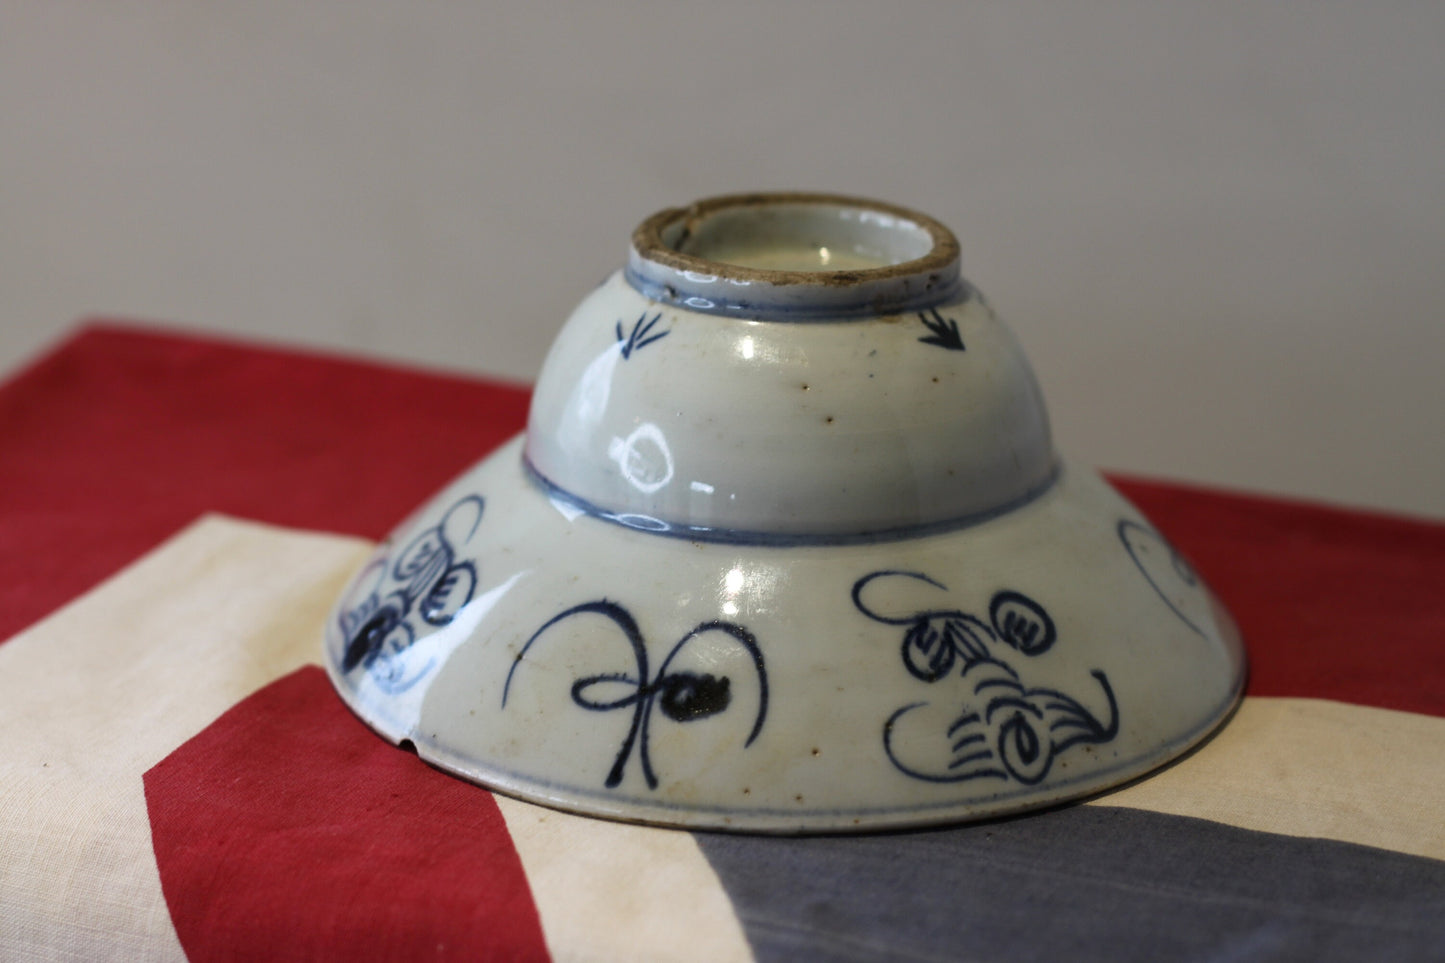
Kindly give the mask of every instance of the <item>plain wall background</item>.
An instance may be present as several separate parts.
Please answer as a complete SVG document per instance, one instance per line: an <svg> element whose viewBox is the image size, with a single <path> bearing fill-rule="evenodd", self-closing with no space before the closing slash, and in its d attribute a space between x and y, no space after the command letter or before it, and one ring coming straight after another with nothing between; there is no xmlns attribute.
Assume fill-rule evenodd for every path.
<svg viewBox="0 0 1445 963"><path fill-rule="evenodd" d="M10 370L86 316L128 317L531 381L570 306L622 259L632 226L654 210L711 194L748 189L816 189L871 195L931 212L961 236L965 271L1016 329L1042 379L1061 449L1111 469L1445 516L1445 345L1440 294L1445 235L1445 5L1392 3L864 3L403 4L364 0L226 4L0 1L0 371Z"/></svg>

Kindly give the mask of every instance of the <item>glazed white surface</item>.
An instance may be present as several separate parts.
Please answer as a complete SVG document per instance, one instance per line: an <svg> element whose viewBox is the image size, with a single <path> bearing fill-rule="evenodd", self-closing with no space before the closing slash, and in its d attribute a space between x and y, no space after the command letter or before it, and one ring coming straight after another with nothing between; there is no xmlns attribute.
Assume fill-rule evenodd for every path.
<svg viewBox="0 0 1445 963"><path fill-rule="evenodd" d="M459 477L384 544L339 600L327 629L326 662L340 693L361 717L392 741L408 740L427 761L496 789L585 814L671 825L767 832L825 832L933 824L1035 808L1114 786L1171 760L1218 725L1242 694L1244 656L1229 620L1184 559L1093 471L1062 466L1052 447L1041 392L1012 334L968 283L936 283L958 272L957 242L943 224L930 223L930 248L900 265L856 273L763 274L730 263L673 257L687 234L653 227L683 220L705 234L714 217L752 236L751 250L897 241L897 217L863 218L874 202L812 196L800 216L797 196L732 195L653 215L634 234L630 266L599 284L562 327L536 384L527 431ZM859 218L824 218L845 202Z"/></svg>
<svg viewBox="0 0 1445 963"><path fill-rule="evenodd" d="M527 457L544 478L594 506L635 516L640 527L689 525L771 535L812 534L849 536L959 520L1009 507L1046 488L1055 469L1043 399L1013 336L978 297L937 307L938 317L957 325L959 349L920 344L932 331L916 312L830 324L766 322L693 312L655 303L630 287L618 272L588 295L559 334L538 382L529 419ZM627 339L634 329L647 331L640 342Z"/></svg>
<svg viewBox="0 0 1445 963"><path fill-rule="evenodd" d="M632 820L768 832L825 831L913 825L1007 812L1095 792L1145 771L1203 737L1233 704L1242 680L1242 655L1232 629L1202 585L1183 581L1161 541L1139 551L1150 578L1120 536L1118 522L1141 517L1089 469L1067 465L1049 491L1020 510L952 534L860 545L765 548L698 542L630 530L546 499L523 474L520 437L458 479L377 554L392 561L415 533L437 524L457 500L479 495L486 503L466 554L478 563L476 598L450 625L422 637L382 669L345 672L338 668L347 640L334 616L327 637L328 668L346 700L385 737L413 741L423 758L453 772L534 801ZM870 583L862 600L873 611L898 615L941 609L988 616L989 602L1001 589L1021 592L1048 609L1058 637L1045 653L1009 658L1028 686L1067 693L1103 722L1110 704L1093 673L1104 673L1117 704L1117 736L1059 752L1044 782L1032 786L999 776L939 784L910 776L891 760L884 738L889 717L920 699L948 717L964 694L952 677L928 684L909 672L900 654L906 626L880 623L861 610L850 595L861 577L881 571L919 572L942 585L893 576ZM632 710L588 711L569 696L577 679L610 673L637 676L627 643L615 624L592 612L569 617L526 644L548 620L579 604L606 599L635 617L655 673L670 649L696 627L718 620L746 628L756 639L767 676L767 713L753 743L746 744L760 703L747 652L724 636L702 637L676 666L730 677L734 700L714 717L680 723L652 710L647 746L659 785L649 788L635 744L615 788L604 785L628 730ZM927 706L894 754L927 763L932 750ZM422 679L396 694L378 679Z"/></svg>

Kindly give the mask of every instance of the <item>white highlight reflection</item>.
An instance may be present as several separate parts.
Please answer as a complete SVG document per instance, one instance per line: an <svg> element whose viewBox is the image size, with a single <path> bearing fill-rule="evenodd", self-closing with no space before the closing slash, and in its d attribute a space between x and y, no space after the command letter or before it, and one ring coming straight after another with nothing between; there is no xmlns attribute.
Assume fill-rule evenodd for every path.
<svg viewBox="0 0 1445 963"><path fill-rule="evenodd" d="M656 424L648 422L639 426L625 439L614 437L608 445L608 457L616 463L624 479L644 495L654 493L669 483L674 475L674 462L661 429Z"/></svg>
<svg viewBox="0 0 1445 963"><path fill-rule="evenodd" d="M429 687L435 681L447 659L456 648L474 635L479 624L516 582L531 570L524 570L514 574L504 582L466 604L447 625L419 638L407 649L392 658L404 660L402 674L422 675L417 682L403 691L395 693L383 690L375 681L370 672L364 673L356 686L357 705L381 709L400 737L414 737L419 724L422 706Z"/></svg>

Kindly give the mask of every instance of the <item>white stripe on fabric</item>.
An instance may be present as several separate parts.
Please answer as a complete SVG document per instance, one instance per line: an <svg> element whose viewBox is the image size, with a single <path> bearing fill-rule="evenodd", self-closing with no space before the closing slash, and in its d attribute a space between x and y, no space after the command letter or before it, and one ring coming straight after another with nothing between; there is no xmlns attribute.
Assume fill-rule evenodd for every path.
<svg viewBox="0 0 1445 963"><path fill-rule="evenodd" d="M612 960L749 961L753 958L743 929L717 876L690 833L603 821L563 813L495 794L496 798L524 867L550 952L559 963Z"/></svg>
<svg viewBox="0 0 1445 963"><path fill-rule="evenodd" d="M1097 805L1128 807L1211 820L1240 828L1297 836L1330 839L1445 860L1445 718L1315 699L1247 697L1226 727L1195 753L1153 776L1091 801Z"/></svg>
<svg viewBox="0 0 1445 963"><path fill-rule="evenodd" d="M178 960L184 957L164 901L150 837L142 774L241 699L267 683L315 659L328 607L371 548L362 540L294 531L207 516L87 595L0 646L0 958L73 960L122 959Z"/></svg>

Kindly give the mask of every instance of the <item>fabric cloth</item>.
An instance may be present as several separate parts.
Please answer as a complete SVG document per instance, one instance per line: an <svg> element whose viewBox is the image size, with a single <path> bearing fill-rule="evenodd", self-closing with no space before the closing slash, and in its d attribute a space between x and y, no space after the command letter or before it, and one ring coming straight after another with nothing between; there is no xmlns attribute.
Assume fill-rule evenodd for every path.
<svg viewBox="0 0 1445 963"><path fill-rule="evenodd" d="M597 821L523 803L451 778L377 738L340 703L318 665L322 624L339 589L381 534L447 480L521 427L528 394L519 387L103 324L85 329L0 388L0 850L0 958L104 958L825 959L1439 959L1445 933L1445 525L1151 482L1115 481L1191 559L1240 621L1251 655L1246 701L1218 736L1167 769L1084 803L1008 820L924 832L795 839L680 832Z"/></svg>

